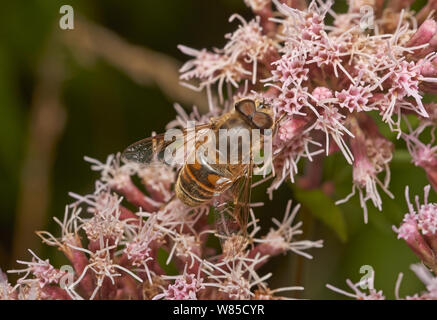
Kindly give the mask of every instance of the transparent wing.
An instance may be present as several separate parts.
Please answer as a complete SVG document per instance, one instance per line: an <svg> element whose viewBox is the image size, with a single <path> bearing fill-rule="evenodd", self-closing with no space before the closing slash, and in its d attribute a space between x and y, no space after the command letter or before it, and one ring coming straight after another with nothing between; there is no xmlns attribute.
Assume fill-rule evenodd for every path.
<svg viewBox="0 0 437 320"><path fill-rule="evenodd" d="M240 180L238 186L235 191L234 202L234 206L233 215L239 226L244 235L246 235L248 222L250 211L251 188L252 180L253 167L252 162L247 168L247 173L238 180Z"/></svg>
<svg viewBox="0 0 437 320"><path fill-rule="evenodd" d="M163 134L159 134L139 141L127 147L122 154L122 158L126 161L148 164L155 162L164 162L170 165L183 164L188 155L195 147L196 140L202 139L206 134L211 125L209 123L204 125L200 125L190 129L169 131Z"/></svg>
<svg viewBox="0 0 437 320"><path fill-rule="evenodd" d="M216 230L221 238L226 238L238 233L246 237L247 235L247 227L250 211L250 205L251 189L253 165L251 162L249 165L244 166L241 176L238 178L228 192L218 199L214 206L215 222Z"/></svg>

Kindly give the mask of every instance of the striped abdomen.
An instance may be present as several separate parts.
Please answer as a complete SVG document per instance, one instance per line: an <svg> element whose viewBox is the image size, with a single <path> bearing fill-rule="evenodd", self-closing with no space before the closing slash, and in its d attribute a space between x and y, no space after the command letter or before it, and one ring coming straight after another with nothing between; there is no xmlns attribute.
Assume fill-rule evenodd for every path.
<svg viewBox="0 0 437 320"><path fill-rule="evenodd" d="M225 191L232 185L233 181L229 173L223 165L217 165L201 164L197 162L193 164L186 164L181 168L175 188L176 196L183 202L188 205L193 207L198 206L210 200L215 196Z"/></svg>
<svg viewBox="0 0 437 320"><path fill-rule="evenodd" d="M210 200L230 188L235 181L239 176L235 174L240 172L241 164L233 164L229 161L230 149L236 149L241 151L242 147L240 140L233 144L232 142L226 141L228 160L222 165L218 156L217 144L210 146L211 140L207 142L198 145L199 151L196 147L194 164L186 164L181 168L175 188L176 196L183 202L188 205L193 207L198 206ZM228 119L217 128L217 133L219 129L235 130L230 134L237 135L240 129L251 129L240 117L232 118ZM216 143L219 138L216 132ZM203 152L210 147L207 153ZM210 154L209 158L207 154Z"/></svg>

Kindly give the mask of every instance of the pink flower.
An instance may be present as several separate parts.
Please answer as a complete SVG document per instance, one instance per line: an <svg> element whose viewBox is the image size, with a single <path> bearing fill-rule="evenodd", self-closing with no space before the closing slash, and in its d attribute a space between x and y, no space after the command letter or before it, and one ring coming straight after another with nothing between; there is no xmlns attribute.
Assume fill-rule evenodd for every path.
<svg viewBox="0 0 437 320"><path fill-rule="evenodd" d="M283 55L281 59L274 62L271 64L276 67L272 72L273 76L270 80L280 82L282 88L287 87L295 83L299 84L303 81L308 80L308 75L309 69L305 65L305 61L300 57L294 57L290 55Z"/></svg>
<svg viewBox="0 0 437 320"><path fill-rule="evenodd" d="M43 260L36 256L30 249L29 251L33 257L31 262L22 261L18 261L18 263L29 266L27 268L18 270L11 270L7 272L12 273L25 273L24 277L20 278L19 282L25 283L29 274L33 274L38 281L39 286L43 287L49 284L57 284L66 274L66 273L56 269L50 264L48 258L47 260Z"/></svg>
<svg viewBox="0 0 437 320"><path fill-rule="evenodd" d="M416 197L416 203L417 207L415 211L409 199L409 190L406 186L405 194L409 210L409 213L406 214L400 227L398 228L393 227L393 230L398 234L398 238L402 238L412 250L424 263L435 271L437 271L437 234L436 230L437 224L437 205L428 202L428 197L430 189L430 185L425 188L424 204L420 205L418 197Z"/></svg>
<svg viewBox="0 0 437 320"><path fill-rule="evenodd" d="M340 92L336 92L335 95L338 100L339 105L343 108L347 108L351 112L371 111L373 109L367 106L367 105L372 95L369 88L360 86L350 85L348 89Z"/></svg>
<svg viewBox="0 0 437 320"><path fill-rule="evenodd" d="M383 168L387 170L386 175L383 183L379 180L378 176L383 170L380 163L375 159L379 159L389 162L392 156L386 159L381 155L376 157L374 145L375 141L379 141L375 137L375 133L370 133L368 125L360 124L356 121L351 121L351 131L354 137L351 141L351 147L354 161L353 164L353 183L352 192L345 198L336 202L336 204L340 204L349 200L355 193L358 189L360 203L364 213L364 222L368 223L368 215L366 203L369 199L378 210L382 211L382 201L378 189L379 186L390 198L395 198L388 189L390 173L387 165ZM383 162L384 166L387 164Z"/></svg>
<svg viewBox="0 0 437 320"><path fill-rule="evenodd" d="M437 24L434 20L430 19L429 19L425 21L424 21L417 31L411 38L408 43L407 46L412 47L421 46L430 42L430 41L436 33L437 31Z"/></svg>
<svg viewBox="0 0 437 320"><path fill-rule="evenodd" d="M267 6L271 5L271 0L244 0L244 1L248 7L255 11L259 11L266 8Z"/></svg>
<svg viewBox="0 0 437 320"><path fill-rule="evenodd" d="M436 77L437 75L437 59L432 59L434 60L428 61L421 60L419 61L420 69L420 74L425 77Z"/></svg>
<svg viewBox="0 0 437 320"><path fill-rule="evenodd" d="M163 298L166 300L197 300L196 293L204 288L202 283L203 279L202 278L198 278L193 274L186 274L176 279L174 284L170 284L167 289L165 289L163 293L158 295L153 298L155 300Z"/></svg>
<svg viewBox="0 0 437 320"><path fill-rule="evenodd" d="M332 92L329 88L325 87L317 87L313 90L312 95L316 100L317 101L322 100L329 99L333 97L333 93Z"/></svg>
<svg viewBox="0 0 437 320"><path fill-rule="evenodd" d="M286 141L290 140L297 136L301 134L303 130L302 130L307 123L306 121L295 118L291 118L291 119L286 118L280 125L279 130L278 128L279 139Z"/></svg>
<svg viewBox="0 0 437 320"><path fill-rule="evenodd" d="M252 84L256 83L258 68L258 63L262 63L268 65L276 58L276 44L274 40L263 34L259 17L247 23L240 15L235 14L230 17L229 21L231 22L235 19L239 20L241 24L234 33L225 35L225 38L229 40L223 49L224 53L231 58L232 61L243 61L241 62L252 64Z"/></svg>
<svg viewBox="0 0 437 320"><path fill-rule="evenodd" d="M348 292L333 286L329 284L326 285L327 288L333 291L354 299L359 300L385 300L385 296L383 294L382 290L377 290L373 288L374 278L374 272L372 272L371 278L365 280L354 284L350 279L346 280L347 285L352 289L352 293ZM367 289L368 293L364 292L359 289L363 288L363 290Z"/></svg>
<svg viewBox="0 0 437 320"><path fill-rule="evenodd" d="M428 177L429 181L435 190L437 190L437 155L436 157L437 146L432 146L433 139L430 144L425 144L419 140L419 136L425 127L419 127L418 129L410 134L402 134L402 138L406 141L407 147L409 152L412 157L412 162L417 166L422 167L425 171Z"/></svg>
<svg viewBox="0 0 437 320"><path fill-rule="evenodd" d="M417 114L424 117L429 117L423 105L419 89L419 82L421 78L420 71L421 65L410 62L403 61L397 65L395 69L391 71L389 79L390 83L389 94L392 95L390 105L384 112L383 120L391 119L391 117L394 111L396 100L401 100L407 97L412 97L416 100L416 105L411 107Z"/></svg>
<svg viewBox="0 0 437 320"><path fill-rule="evenodd" d="M217 53L212 53L204 49L199 51L181 45L177 47L184 53L193 57L193 59L185 63L180 70L181 74L181 80L187 81L195 78L199 80L199 85L195 86L188 84L185 85L197 91L203 90L205 87L207 91L210 110L214 109L211 90L211 86L218 83L218 92L222 102L223 100L223 84L228 83L237 88L239 86L238 82L246 78L250 78L251 72L247 71L238 60L233 59L225 54Z"/></svg>

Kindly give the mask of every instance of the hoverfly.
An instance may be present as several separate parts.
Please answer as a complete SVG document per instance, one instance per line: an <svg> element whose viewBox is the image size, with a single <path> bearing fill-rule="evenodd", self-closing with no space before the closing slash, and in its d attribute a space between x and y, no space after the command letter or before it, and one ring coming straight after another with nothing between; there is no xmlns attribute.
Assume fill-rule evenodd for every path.
<svg viewBox="0 0 437 320"><path fill-rule="evenodd" d="M187 206L196 207L228 194L228 198L221 203L216 202L213 206L216 211L226 212L233 218L234 228L236 224L245 234L248 221L252 175L255 167L254 154L259 154L265 143L265 138L268 134L271 140L276 125L272 108L264 103L249 98L245 98L235 103L233 109L216 118L211 118L209 123L195 126L196 137L190 148L186 148L189 143L188 130L184 130L179 137L184 139L180 147L185 146L184 158L175 183L175 196ZM163 133L138 141L127 148L122 155L125 161L132 161L147 164L157 160L161 162L165 155L166 149L175 143L175 139L169 140ZM260 137L259 142L254 142L253 137L232 142L226 139L227 145L225 151L218 147L217 142L223 129L228 130L228 139L243 132L258 132ZM205 149L215 151L205 154ZM186 161L187 157L191 157L192 161ZM233 150L238 152L232 156ZM172 150L173 154L178 150Z"/></svg>

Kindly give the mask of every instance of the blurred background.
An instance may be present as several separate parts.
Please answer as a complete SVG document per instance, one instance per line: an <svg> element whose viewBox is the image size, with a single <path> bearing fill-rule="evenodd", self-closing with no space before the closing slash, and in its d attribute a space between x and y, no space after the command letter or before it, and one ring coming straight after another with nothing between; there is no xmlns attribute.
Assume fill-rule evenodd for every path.
<svg viewBox="0 0 437 320"><path fill-rule="evenodd" d="M42 245L33 231L45 229L58 234L52 216L63 217L65 205L72 201L67 192L83 194L92 192L97 175L82 158L86 155L104 161L108 155L123 150L128 144L148 136L154 131L163 131L166 124L176 116L172 104L177 101L189 111L193 104L205 109L205 97L178 86L178 67L189 58L180 53L176 46L181 43L194 48L222 47L225 43L224 35L237 27L227 21L231 14L238 13L249 20L253 16L242 0L162 0L158 1L76 0L71 3L75 14L75 30L61 30L59 24L61 3L55 1L4 1L0 17L0 269L5 270L16 267L16 259L30 259L29 248L58 267L66 262L61 254L51 248ZM324 239L325 248L312 250L313 261L290 254L276 258L262 268L264 273L272 272L271 287L302 285L307 289L295 297L318 299L344 298L325 288L326 282L345 289L345 278L357 282L365 274L360 274L361 265L370 265L376 272L375 287L382 289L388 298L393 298L396 279L399 272L405 273L400 296L417 292L425 288L409 269L409 264L418 262L403 241L397 240L391 225L398 225L407 209L404 196L404 186L410 185L411 195L422 194L427 181L423 171L413 166L403 144L399 142L392 165L391 189L396 197L394 201L383 195L383 213L369 207L369 224L364 226L362 212L356 197L347 204L336 207L332 203L351 192L351 169L340 155L330 157L324 164L324 181L335 185L335 191L332 199L318 190L306 191L285 185L275 194L272 202L268 201L263 187L257 187L253 195L254 201L266 201L266 207L255 210L265 231L269 229L271 216L282 217L288 198L304 204L297 218L304 221L304 238L313 240ZM345 1L335 1L335 11L346 11ZM418 10L424 1L417 1L413 7ZM387 130L381 129L387 137L394 137Z"/></svg>

